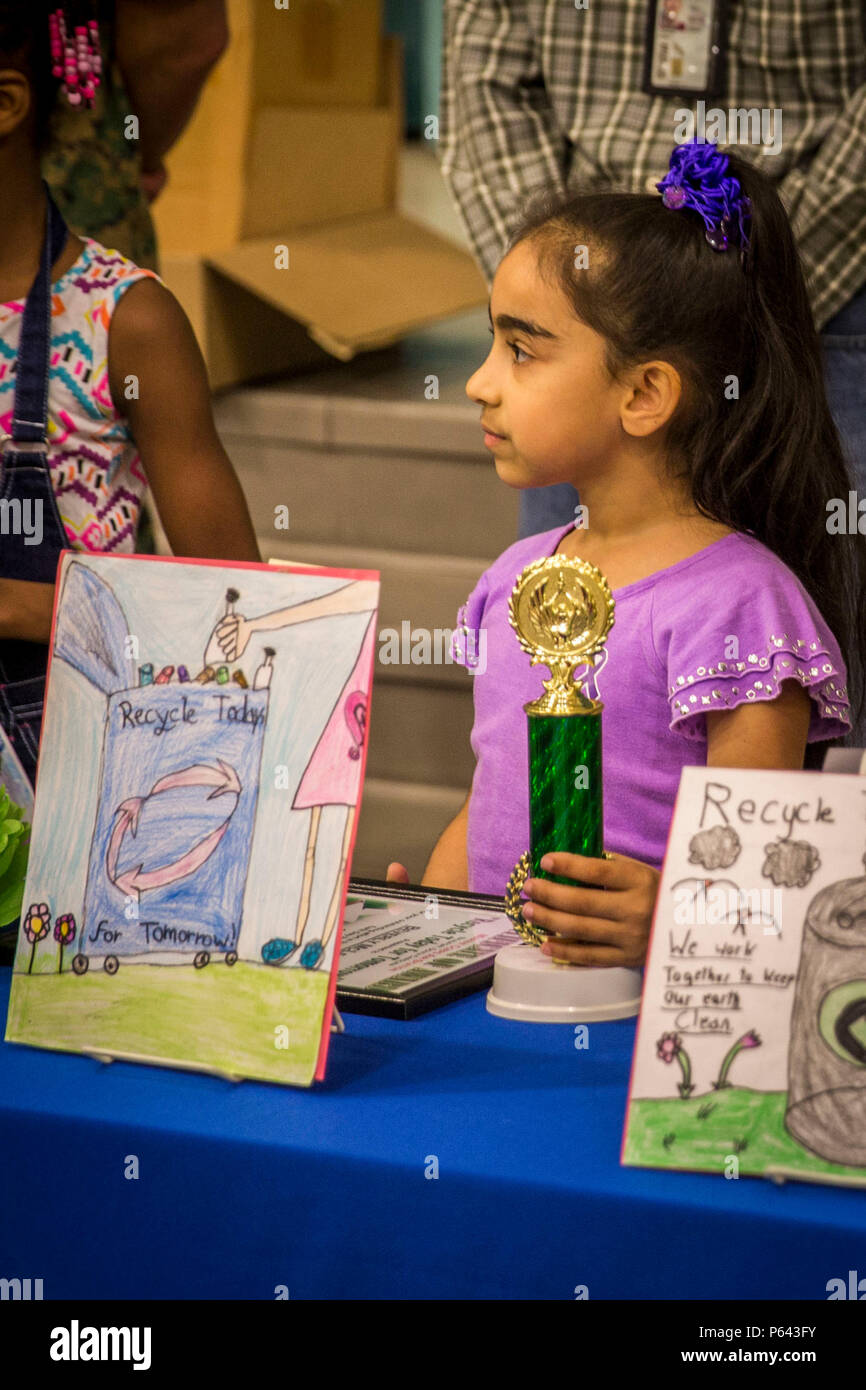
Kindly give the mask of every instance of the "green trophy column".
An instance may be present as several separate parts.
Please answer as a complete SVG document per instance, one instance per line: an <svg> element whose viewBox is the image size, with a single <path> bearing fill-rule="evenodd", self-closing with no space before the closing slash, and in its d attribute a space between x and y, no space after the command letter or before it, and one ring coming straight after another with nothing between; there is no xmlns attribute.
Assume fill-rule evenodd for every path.
<svg viewBox="0 0 866 1390"><path fill-rule="evenodd" d="M533 875L572 886L575 881L539 869L540 859L548 852L562 851L600 858L603 852L602 741L600 712L563 715L535 714L528 712L530 815L530 847Z"/></svg>
<svg viewBox="0 0 866 1390"><path fill-rule="evenodd" d="M505 892L505 910L523 941L540 946L549 934L523 917L521 894L530 875L572 886L574 880L540 870L540 860L547 852L563 852L603 858L602 735L602 704L597 694L596 677L606 660L605 642L614 620L614 600L608 583L599 570L586 560L555 554L529 564L517 578L509 600L509 621L532 664L542 663L550 668L550 679L542 682L545 694L523 706L528 722L530 847L523 852L509 878ZM586 681L595 692L591 695L581 688ZM575 674L578 667L585 668L580 680Z"/></svg>

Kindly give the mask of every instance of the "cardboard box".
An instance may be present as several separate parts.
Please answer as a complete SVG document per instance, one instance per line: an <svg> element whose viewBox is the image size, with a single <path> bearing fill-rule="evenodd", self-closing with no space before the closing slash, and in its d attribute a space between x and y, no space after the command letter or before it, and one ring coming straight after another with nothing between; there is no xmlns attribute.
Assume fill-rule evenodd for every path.
<svg viewBox="0 0 866 1390"><path fill-rule="evenodd" d="M194 255L162 256L162 276L188 315L205 360L210 384L213 390L279 373L311 370L333 359L314 342L303 325L288 315L286 308L275 308L210 267L202 257Z"/></svg>
<svg viewBox="0 0 866 1390"><path fill-rule="evenodd" d="M486 302L486 283L469 255L449 241L395 213L382 213L306 230L288 237L292 267L284 272L274 269L273 240L247 242L206 259L192 255L163 257L163 277L186 310L204 356L211 387L217 389L273 375L312 370L335 358L346 362L360 352L390 345L415 329Z"/></svg>
<svg viewBox="0 0 866 1390"><path fill-rule="evenodd" d="M280 373L309 370L333 357L346 361L359 352L389 345L417 328L485 303L487 286L473 258L460 247L396 211L397 174L402 122L401 48L398 39L384 40L387 104L377 107L297 107L238 103L235 92L217 121L210 89L171 160L169 185L154 205L163 277L189 315L204 355L213 389Z"/></svg>
<svg viewBox="0 0 866 1390"><path fill-rule="evenodd" d="M381 38L383 19L383 0L291 0L285 9L253 0L254 41L251 78L255 100L263 105L375 105L381 101Z"/></svg>
<svg viewBox="0 0 866 1390"><path fill-rule="evenodd" d="M246 237L266 236L291 227L392 205L395 193L397 153L402 125L401 53L398 40L383 40L380 33L381 0L339 0L338 10L366 18L367 33L358 36L344 81L334 83L333 101L324 102L328 87L319 83L313 92L290 76L299 60L293 40L297 1L285 12L257 0L230 0L230 46L207 80L191 122L166 160L169 177L166 189L152 207L162 250L167 255L223 249ZM302 0L301 10L332 9L334 0ZM374 65L374 78L359 85L351 75Z"/></svg>
<svg viewBox="0 0 866 1390"><path fill-rule="evenodd" d="M266 107L257 112L250 126L244 173L244 196L240 219L240 239L263 237L277 238L291 228L308 226L389 208L395 202L400 131L398 105L374 108ZM399 67L392 77L395 98L399 92ZM391 48L392 65L400 58Z"/></svg>

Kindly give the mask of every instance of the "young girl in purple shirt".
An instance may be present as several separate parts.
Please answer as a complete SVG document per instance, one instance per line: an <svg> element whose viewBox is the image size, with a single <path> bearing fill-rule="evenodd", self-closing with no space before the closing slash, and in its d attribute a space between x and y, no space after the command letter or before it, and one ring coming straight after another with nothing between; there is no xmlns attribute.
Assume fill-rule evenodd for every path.
<svg viewBox="0 0 866 1390"><path fill-rule="evenodd" d="M676 147L658 196L620 193L582 195L531 205L496 273L490 301L492 347L468 383L499 478L517 489L569 482L579 489L581 505L575 524L513 544L483 575L459 613L453 655L474 673L476 767L470 796L432 851L423 883L499 894L529 840L526 702L539 695L539 668L532 668L507 621L508 596L526 564L553 553L586 559L603 571L615 595L615 621L596 683L603 708L605 846L613 858L593 859L570 853L567 845L542 860L542 869L590 887L528 879L526 917L556 933L541 949L555 959L591 966L642 965L680 771L684 765L794 769L820 765L823 743L850 729L855 695L862 709L866 618L866 541L830 522L852 485L824 392L819 344L789 223L773 185L755 166L695 142ZM388 877L406 882L405 868L392 863Z"/></svg>

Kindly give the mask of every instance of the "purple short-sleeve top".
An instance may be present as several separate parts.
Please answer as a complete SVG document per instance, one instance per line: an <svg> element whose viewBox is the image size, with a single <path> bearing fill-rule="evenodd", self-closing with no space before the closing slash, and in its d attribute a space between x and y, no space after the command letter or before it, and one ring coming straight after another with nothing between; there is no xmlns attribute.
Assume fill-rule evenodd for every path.
<svg viewBox="0 0 866 1390"><path fill-rule="evenodd" d="M749 535L733 532L678 563L614 591L615 621L607 640L608 657L595 676L602 712L604 828L605 848L661 867L682 767L707 763L706 712L775 699L784 680L795 678L811 695L810 743L844 735L850 726L845 667L836 639L798 578L771 550ZM539 695L546 668L531 665L508 622L508 601L516 579L529 562L554 554L571 525L517 541L486 570L459 613L451 652L474 676L474 722L471 741L476 760L469 807L467 846L470 890L501 895L516 861L529 846L527 720L522 706Z"/></svg>

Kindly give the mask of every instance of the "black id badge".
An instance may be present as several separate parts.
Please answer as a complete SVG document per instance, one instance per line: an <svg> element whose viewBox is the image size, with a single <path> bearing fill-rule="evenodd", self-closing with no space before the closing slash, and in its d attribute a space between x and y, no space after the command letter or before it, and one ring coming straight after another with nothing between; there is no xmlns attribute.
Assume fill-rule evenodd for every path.
<svg viewBox="0 0 866 1390"><path fill-rule="evenodd" d="M646 34L643 90L651 94L702 98L719 97L724 94L726 67L727 0L650 0Z"/></svg>

